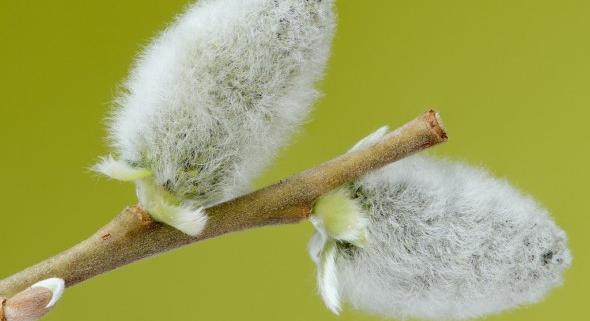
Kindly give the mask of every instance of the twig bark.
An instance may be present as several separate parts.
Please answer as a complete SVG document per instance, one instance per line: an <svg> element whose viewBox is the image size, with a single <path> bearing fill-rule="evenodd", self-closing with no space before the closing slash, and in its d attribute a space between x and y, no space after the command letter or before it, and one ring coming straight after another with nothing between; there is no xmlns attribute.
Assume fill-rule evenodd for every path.
<svg viewBox="0 0 590 321"><path fill-rule="evenodd" d="M437 113L431 110L411 121L402 127L390 133L378 143L369 148L344 155L275 184L251 193L206 209L209 219L207 226L202 234L196 237L190 237L169 226L153 221L148 213L138 205L127 208L94 235L70 249L5 279L0 282L0 295L9 297L25 289L37 281L51 277L58 277L64 279L67 286L71 286L95 276L144 258L174 249L185 245L231 232L267 225L295 223L307 218L310 214L316 199L331 190L385 165L436 144L446 141L447 137L441 121Z"/></svg>

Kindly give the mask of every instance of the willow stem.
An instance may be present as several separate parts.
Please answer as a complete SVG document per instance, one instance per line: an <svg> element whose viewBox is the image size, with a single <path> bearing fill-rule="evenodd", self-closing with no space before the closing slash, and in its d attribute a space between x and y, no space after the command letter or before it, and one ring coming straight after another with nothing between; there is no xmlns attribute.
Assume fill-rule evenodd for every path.
<svg viewBox="0 0 590 321"><path fill-rule="evenodd" d="M427 112L387 135L378 143L366 149L346 154L270 186L206 209L209 219L205 229L198 237L191 237L167 225L155 222L145 210L137 205L125 209L109 223L88 239L57 255L5 279L0 282L0 296L9 297L25 289L36 282L51 277L63 278L68 287L98 275L136 261L192 243L231 232L267 225L295 223L308 218L316 199L326 193L341 185L354 180L378 168L439 143L446 141L447 137L441 121L437 113L431 110Z"/></svg>

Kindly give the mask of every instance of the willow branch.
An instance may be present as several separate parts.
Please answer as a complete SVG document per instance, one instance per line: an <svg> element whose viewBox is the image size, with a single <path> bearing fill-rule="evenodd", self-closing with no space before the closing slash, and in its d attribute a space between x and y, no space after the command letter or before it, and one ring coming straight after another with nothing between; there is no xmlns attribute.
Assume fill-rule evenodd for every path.
<svg viewBox="0 0 590 321"><path fill-rule="evenodd" d="M154 221L146 211L137 205L125 209L109 223L88 239L57 255L5 279L0 282L0 296L10 297L26 289L32 284L40 280L51 277L63 278L68 287L98 275L136 261L189 244L231 232L267 225L295 223L308 218L315 201L320 196L341 185L361 177L371 171L439 143L446 141L446 133L437 113L433 111L429 111L387 135L378 143L366 149L344 155L315 167L275 184L251 193L206 209L209 219L207 226L200 236L191 237L169 226Z"/></svg>

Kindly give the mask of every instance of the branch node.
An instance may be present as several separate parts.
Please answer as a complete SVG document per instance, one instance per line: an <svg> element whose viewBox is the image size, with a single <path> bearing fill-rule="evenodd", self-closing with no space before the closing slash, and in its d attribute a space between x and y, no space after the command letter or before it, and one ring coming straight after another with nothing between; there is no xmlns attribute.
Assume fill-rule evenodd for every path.
<svg viewBox="0 0 590 321"><path fill-rule="evenodd" d="M127 208L126 211L130 213L140 224L142 226L147 226L152 224L155 222L153 219L145 209L138 204Z"/></svg>

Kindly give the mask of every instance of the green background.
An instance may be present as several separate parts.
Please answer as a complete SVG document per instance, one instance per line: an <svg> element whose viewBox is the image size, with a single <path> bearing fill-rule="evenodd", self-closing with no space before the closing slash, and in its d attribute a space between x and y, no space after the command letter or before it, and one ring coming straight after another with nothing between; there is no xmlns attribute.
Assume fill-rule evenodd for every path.
<svg viewBox="0 0 590 321"><path fill-rule="evenodd" d="M590 53L590 1L416 1L338 0L339 26L327 75L321 85L326 95L316 106L309 123L258 182L259 187L340 154L360 138L385 123L397 127L432 106L441 112L452 139L433 152L484 166L538 198L553 213L557 222L569 233L575 260L563 287L552 292L543 303L488 318L492 320L583 320L587 314L590 280L588 190L590 154L588 148ZM92 233L126 205L135 202L133 186L99 178L87 170L100 156L109 153L105 141L104 118L120 82L124 79L135 54L187 4L186 0L149 1L145 0L57 1L0 0L0 191L2 208L0 214L0 277L4 277L68 247ZM339 318L330 314L315 292L314 267L306 255L306 243L313 230L309 224L259 229L221 237L122 268L67 290L63 299L47 320L378 320L347 308Z"/></svg>

